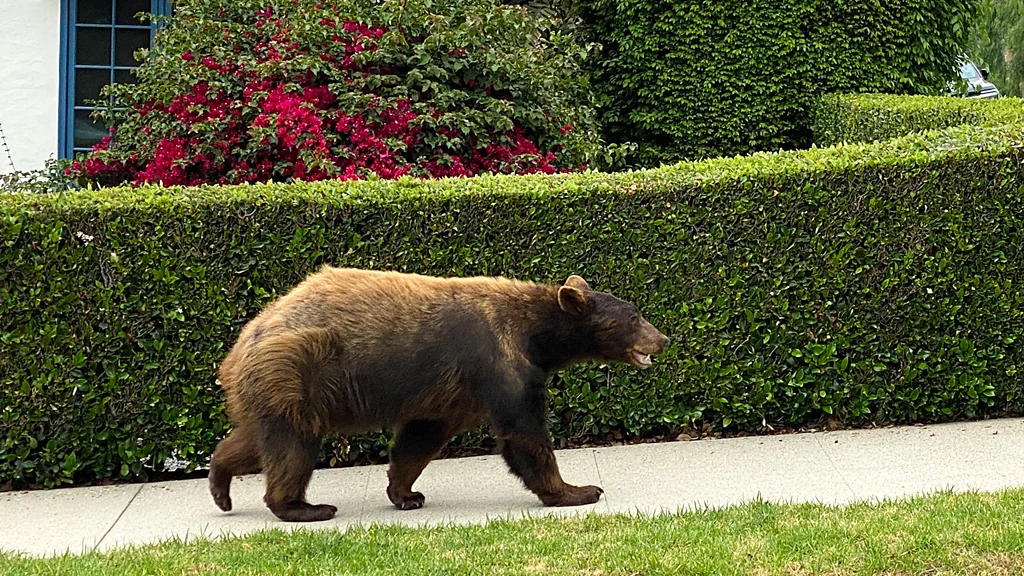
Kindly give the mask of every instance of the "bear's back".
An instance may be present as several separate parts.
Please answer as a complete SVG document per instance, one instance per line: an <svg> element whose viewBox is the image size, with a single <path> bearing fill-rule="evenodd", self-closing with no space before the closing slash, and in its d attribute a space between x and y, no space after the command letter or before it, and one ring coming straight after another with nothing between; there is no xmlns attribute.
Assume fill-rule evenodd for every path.
<svg viewBox="0 0 1024 576"><path fill-rule="evenodd" d="M535 286L529 283L491 277L444 278L397 272L325 267L298 285L267 310L278 325L288 329L323 328L354 335L368 331L376 332L414 329L457 315L467 317L483 315L488 317L494 308L509 298L516 298Z"/></svg>
<svg viewBox="0 0 1024 576"><path fill-rule="evenodd" d="M507 357L515 346L517 321L527 300L537 297L546 287L531 283L491 277L443 278L401 273L325 266L271 304L244 328L225 364L233 364L234 358L258 352L262 344L279 336L311 331L324 331L344 347L346 362L370 367L381 361L408 361L414 356L420 364L425 357L442 356L453 359L460 354L473 353L496 361L495 354Z"/></svg>

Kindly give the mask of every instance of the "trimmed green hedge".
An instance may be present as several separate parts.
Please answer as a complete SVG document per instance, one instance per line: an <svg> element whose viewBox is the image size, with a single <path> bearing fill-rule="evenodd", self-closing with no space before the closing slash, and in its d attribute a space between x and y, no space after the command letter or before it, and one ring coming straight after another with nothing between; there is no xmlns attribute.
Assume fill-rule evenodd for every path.
<svg viewBox="0 0 1024 576"><path fill-rule="evenodd" d="M821 98L813 109L812 122L815 145L826 146L839 143L868 142L898 137L917 132L968 124L972 125L989 126L1024 121L1024 99L1008 98L993 100L972 99L943 96L904 96L881 94L832 94Z"/></svg>
<svg viewBox="0 0 1024 576"><path fill-rule="evenodd" d="M595 61L594 87L603 99L602 120L608 142L636 142L640 147L637 165L656 166L663 162L809 147L811 143L810 109L822 94L836 92L935 93L956 76L954 66L974 21L978 0L916 0L912 2L865 0L778 0L766 3L741 0L584 0L577 3L592 39L604 47Z"/></svg>
<svg viewBox="0 0 1024 576"><path fill-rule="evenodd" d="M653 369L641 373L627 367L579 367L554 380L551 403L553 433L562 445L603 438L610 433L646 437L692 423L756 432L768 425L811 424L830 414L851 425L975 417L1021 411L1024 322L1024 126L954 128L879 143L714 160L634 173L226 187L117 189L61 195L0 196L0 483L53 485L74 480L141 476L175 453L202 465L227 427L215 378L215 369L243 324L269 301L324 263L448 275L495 274L554 282L578 272L596 287L630 298L674 343ZM348 458L379 457L385 437L374 435L353 440Z"/></svg>

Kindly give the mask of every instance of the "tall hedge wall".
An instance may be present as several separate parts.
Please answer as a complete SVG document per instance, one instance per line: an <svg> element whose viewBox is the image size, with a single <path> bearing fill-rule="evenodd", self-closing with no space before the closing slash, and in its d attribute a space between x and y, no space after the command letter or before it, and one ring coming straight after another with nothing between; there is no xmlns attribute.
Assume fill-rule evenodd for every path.
<svg viewBox="0 0 1024 576"><path fill-rule="evenodd" d="M812 125L815 144L826 146L838 143L868 142L888 139L922 131L939 129L966 124L984 126L1012 123L1024 120L1024 98L1005 98L993 100L930 96L904 96L881 94L830 94L820 99L812 109Z"/></svg>
<svg viewBox="0 0 1024 576"><path fill-rule="evenodd" d="M1024 324L1024 126L955 128L881 143L706 161L635 173L181 189L117 189L61 195L0 197L0 483L51 485L76 479L137 476L176 452L202 465L226 427L214 371L243 324L269 301L324 263L445 275L494 274L552 282L578 272L594 285L631 300L675 342L650 371L593 366L570 370L552 384L552 431L561 444L602 437L611 430L636 438L693 422L757 432L767 424L806 424L830 414L851 425L981 416L1021 410ZM382 436L370 435L353 444L379 451Z"/></svg>
<svg viewBox="0 0 1024 576"><path fill-rule="evenodd" d="M931 93L954 77L954 64L974 19L976 0L916 0L912 2L865 0L781 0L773 2L752 2L748 0L585 0L578 3L593 38L604 46L593 85L603 94L606 136L610 142L632 141L640 144L639 162L650 167L662 162L747 153L751 151L810 146L809 108L816 99L829 92Z"/></svg>

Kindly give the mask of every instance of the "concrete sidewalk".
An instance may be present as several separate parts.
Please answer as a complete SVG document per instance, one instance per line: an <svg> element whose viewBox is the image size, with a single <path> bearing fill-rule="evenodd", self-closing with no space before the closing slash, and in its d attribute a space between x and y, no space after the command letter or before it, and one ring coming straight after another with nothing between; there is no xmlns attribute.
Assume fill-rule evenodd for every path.
<svg viewBox="0 0 1024 576"><path fill-rule="evenodd" d="M738 504L759 496L772 501L813 501L833 504L904 496L948 488L990 490L1024 485L1024 418L993 421L857 431L844 431L559 451L558 459L564 477L569 483L601 485L606 493L598 504L576 508L546 508L509 473L499 456L434 461L414 487L426 495L426 507L415 511L396 511L385 496L386 467L376 466L317 471L309 490L309 501L338 505L338 516L330 522L302 525L278 522L262 504L262 481L258 475L236 479L231 490L235 509L226 515L215 508L204 479L136 485L0 493L0 549L42 555L66 551L104 550L121 544L154 542L171 537L216 536L228 533L241 534L265 528L340 528L354 524L388 523L423 524L480 522L499 516L645 511Z"/></svg>

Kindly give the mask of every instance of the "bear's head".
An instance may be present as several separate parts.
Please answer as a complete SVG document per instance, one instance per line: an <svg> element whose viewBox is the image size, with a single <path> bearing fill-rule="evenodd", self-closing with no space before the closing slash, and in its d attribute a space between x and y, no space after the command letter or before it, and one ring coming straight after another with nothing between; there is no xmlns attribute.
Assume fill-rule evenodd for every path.
<svg viewBox="0 0 1024 576"><path fill-rule="evenodd" d="M586 335L590 355L600 360L625 362L643 370L651 366L653 357L664 351L671 341L642 316L635 305L618 298L609 293L592 290L583 278L572 274L558 290L557 294L559 307L574 318L579 329Z"/></svg>

